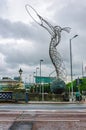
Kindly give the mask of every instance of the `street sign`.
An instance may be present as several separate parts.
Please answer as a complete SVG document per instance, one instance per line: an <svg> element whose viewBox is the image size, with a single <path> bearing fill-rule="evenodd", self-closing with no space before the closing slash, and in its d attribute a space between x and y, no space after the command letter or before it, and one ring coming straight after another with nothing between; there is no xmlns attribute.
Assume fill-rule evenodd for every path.
<svg viewBox="0 0 86 130"><path fill-rule="evenodd" d="M41 76L43 77L37 76L35 76L35 82L38 83L49 83L53 82L53 80L57 79L54 77L45 77Z"/></svg>

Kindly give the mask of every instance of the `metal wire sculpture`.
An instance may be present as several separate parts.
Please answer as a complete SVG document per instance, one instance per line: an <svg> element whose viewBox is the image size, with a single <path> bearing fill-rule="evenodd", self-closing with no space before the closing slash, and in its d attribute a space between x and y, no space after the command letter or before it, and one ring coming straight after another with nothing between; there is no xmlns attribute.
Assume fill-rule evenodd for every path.
<svg viewBox="0 0 86 130"><path fill-rule="evenodd" d="M64 31L68 32L68 33L70 32L70 28L68 27L61 28L60 26L53 26L38 14L34 8L32 8L33 7L27 4L25 7L27 12L28 12L28 13L37 24L39 24L39 25L47 30L51 36L51 39L49 49L49 55L53 64L54 65L57 77L58 78L65 79L66 75L65 67L63 61L59 52L58 52L56 47L57 47L61 40L61 32ZM28 8L31 8L34 12L38 17L40 21L39 23L35 18L34 19Z"/></svg>

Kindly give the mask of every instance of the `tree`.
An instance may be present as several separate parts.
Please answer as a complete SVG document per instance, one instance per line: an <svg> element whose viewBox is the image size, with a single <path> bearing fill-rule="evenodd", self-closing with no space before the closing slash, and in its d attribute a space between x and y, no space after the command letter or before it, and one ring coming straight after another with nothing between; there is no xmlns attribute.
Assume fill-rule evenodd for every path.
<svg viewBox="0 0 86 130"><path fill-rule="evenodd" d="M52 82L50 89L51 87L51 92L55 93L56 94L60 94L65 91L66 86L64 81L60 79L56 79L58 80L53 81L53 84Z"/></svg>

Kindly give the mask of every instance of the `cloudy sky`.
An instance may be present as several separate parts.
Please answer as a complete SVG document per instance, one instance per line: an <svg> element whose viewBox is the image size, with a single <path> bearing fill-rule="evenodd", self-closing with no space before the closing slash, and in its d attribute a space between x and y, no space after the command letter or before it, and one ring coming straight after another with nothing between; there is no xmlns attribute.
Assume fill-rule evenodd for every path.
<svg viewBox="0 0 86 130"><path fill-rule="evenodd" d="M70 75L70 58L69 43L69 39L71 39L74 35L79 34L77 35L79 36L72 40L72 46L73 74L79 76L81 76L82 72L82 61L83 63L83 68L85 68L86 63L86 11L86 0L0 0L0 77L7 76L13 77L19 75L18 71L21 67L23 71L23 77L28 79L29 81L29 76L34 74L32 73L35 72L37 67L39 67L40 63L40 59L44 60L42 64L42 75L45 76L49 76L49 75L54 69L49 56L49 50L50 36L46 30L42 28L36 23L35 23L27 13L25 9L25 4L29 4L44 18L53 25L58 25L62 27L69 27L71 28L71 32L69 34L65 32L62 33L62 38L60 43L57 48L59 51L64 61L68 76ZM38 76L39 74L39 69L38 71ZM84 70L84 75L85 73L85 69Z"/></svg>

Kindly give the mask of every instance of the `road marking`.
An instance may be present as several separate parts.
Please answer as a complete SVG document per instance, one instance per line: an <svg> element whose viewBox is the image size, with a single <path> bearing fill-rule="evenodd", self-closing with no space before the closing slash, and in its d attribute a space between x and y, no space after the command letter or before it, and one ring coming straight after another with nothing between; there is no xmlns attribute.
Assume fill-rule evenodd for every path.
<svg viewBox="0 0 86 130"><path fill-rule="evenodd" d="M22 109L18 110L16 109L14 110L8 110L8 111L13 112L22 112L20 111L27 112L31 112L29 111L35 112L39 112L37 111L44 112L62 112L60 113L67 112L68 113L72 111L73 113L76 112L86 112L86 110L50 110L44 109L40 110L42 109L38 109L26 110L20 110ZM5 112L5 111L4 110L4 112ZM6 112L7 112L7 111L6 111Z"/></svg>
<svg viewBox="0 0 86 130"><path fill-rule="evenodd" d="M56 119L52 120L53 119L49 120L39 120L35 119L37 120L31 119L19 119L15 120L16 119L12 120L0 120L0 122L13 122L17 121L15 122L22 121L30 121L43 122L80 122L80 120L54 120Z"/></svg>
<svg viewBox="0 0 86 130"><path fill-rule="evenodd" d="M55 122L53 121L58 122L79 122L81 120L36 120L39 121L43 121L48 122L46 121Z"/></svg>
<svg viewBox="0 0 86 130"><path fill-rule="evenodd" d="M63 112L61 113L65 112L63 113L69 113L69 112L72 113L77 112L75 113L82 112L80 113L86 112L86 110L78 110L80 109L74 110L66 110L62 109L64 110L57 109L59 110L54 110L40 109L35 109L29 110L31 109L23 110L19 109L21 110L14 109L16 110L8 109L10 110L2 109L4 110L0 110L0 114L2 112L23 112L21 111L26 112L32 112L30 111L35 112L40 112L38 111L43 112ZM72 111L73 112L71 112L71 111Z"/></svg>

